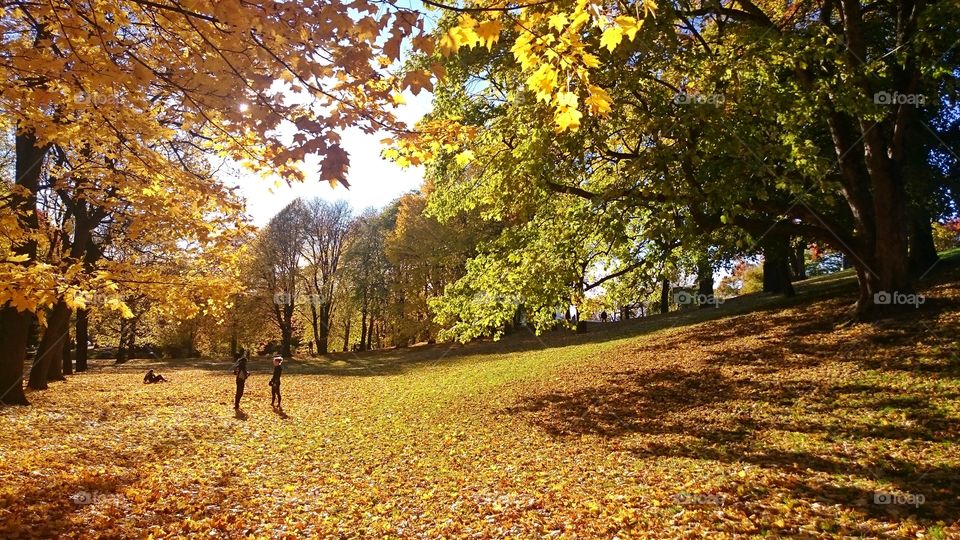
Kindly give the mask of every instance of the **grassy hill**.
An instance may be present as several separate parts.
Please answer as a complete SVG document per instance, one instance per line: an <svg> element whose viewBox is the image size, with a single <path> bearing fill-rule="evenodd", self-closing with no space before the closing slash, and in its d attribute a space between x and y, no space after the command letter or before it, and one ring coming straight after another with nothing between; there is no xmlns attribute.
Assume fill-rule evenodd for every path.
<svg viewBox="0 0 960 540"><path fill-rule="evenodd" d="M926 302L916 310L878 323L845 326L855 286L850 276L827 276L799 284L800 296L786 300L757 294L732 300L719 307L589 327L586 333L515 334L502 341L449 346L443 344L290 363L284 375L284 411L270 409L267 361L255 361L240 415L232 412L233 377L226 362L163 362L139 360L117 367L105 364L31 396L32 408L0 408L0 537L310 537L679 537L950 537L960 535L960 361L956 337L960 331L960 272L954 256L923 281ZM142 386L142 372L153 366L173 381L168 384Z"/></svg>

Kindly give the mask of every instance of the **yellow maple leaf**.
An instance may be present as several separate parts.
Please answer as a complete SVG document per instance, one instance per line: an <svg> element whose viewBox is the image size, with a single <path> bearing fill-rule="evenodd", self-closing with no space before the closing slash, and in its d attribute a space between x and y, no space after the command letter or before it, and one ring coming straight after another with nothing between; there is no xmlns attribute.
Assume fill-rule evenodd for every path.
<svg viewBox="0 0 960 540"><path fill-rule="evenodd" d="M616 24L620 27L628 39L632 41L643 24L643 21L629 16L618 16L615 20Z"/></svg>
<svg viewBox="0 0 960 540"><path fill-rule="evenodd" d="M553 90L557 87L558 75L555 69L550 64L544 64L526 80L528 87L536 93L537 99L549 103Z"/></svg>
<svg viewBox="0 0 960 540"><path fill-rule="evenodd" d="M562 30L569 22L566 14L562 13L558 13L549 17L548 21L549 27L556 29L558 31Z"/></svg>
<svg viewBox="0 0 960 540"><path fill-rule="evenodd" d="M608 113L612 110L611 104L612 100L611 96L602 88L591 84L589 88L590 94L585 101L585 103L589 108L591 113L595 114L604 115Z"/></svg>
<svg viewBox="0 0 960 540"><path fill-rule="evenodd" d="M500 21L496 20L487 20L476 26L475 33L478 39L479 44L486 46L488 50L492 49L492 45L498 41L502 27Z"/></svg>
<svg viewBox="0 0 960 540"><path fill-rule="evenodd" d="M618 26L611 26L603 32L600 43L601 47L606 47L611 52L620 44L624 36L624 30Z"/></svg>
<svg viewBox="0 0 960 540"><path fill-rule="evenodd" d="M558 132L567 131L577 131L580 126L580 120L582 117L582 113L574 107L560 107L555 115L555 121Z"/></svg>
<svg viewBox="0 0 960 540"><path fill-rule="evenodd" d="M564 92L558 92L555 99L555 103L558 108L564 107L577 108L578 104L578 99L577 95L572 92L562 91Z"/></svg>
<svg viewBox="0 0 960 540"><path fill-rule="evenodd" d="M456 155L456 161L459 166L464 166L474 159L474 152L470 150L465 150Z"/></svg>

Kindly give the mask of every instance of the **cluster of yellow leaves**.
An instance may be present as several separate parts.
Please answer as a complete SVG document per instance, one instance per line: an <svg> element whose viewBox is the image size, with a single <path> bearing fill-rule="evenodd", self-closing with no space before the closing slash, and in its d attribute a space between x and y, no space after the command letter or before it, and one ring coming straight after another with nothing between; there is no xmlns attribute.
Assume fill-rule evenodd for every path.
<svg viewBox="0 0 960 540"><path fill-rule="evenodd" d="M557 131L577 131L584 111L597 116L606 115L611 109L611 97L604 89L590 82L590 70L600 65L596 43L584 41L591 27L600 32L599 48L611 53L625 40L633 41L642 25L644 17L654 13L655 2L647 0L642 1L643 14L631 15L608 13L604 4L588 0L578 0L566 11L561 11L521 8L511 22L518 36L510 49L526 75L526 86L540 100L552 107ZM500 19L506 16L501 10L487 13L487 19L480 21L469 15L461 15L455 24L439 36L440 51L447 56L464 47L486 46L489 50L498 40L504 24Z"/></svg>
<svg viewBox="0 0 960 540"><path fill-rule="evenodd" d="M476 126L466 125L455 119L445 118L419 124L416 133L407 133L384 139L382 143L389 146L383 152L383 157L394 161L403 167L420 165L431 160L440 153L457 151L465 144L474 138L479 131ZM470 156L466 153L460 152L457 158L459 163Z"/></svg>

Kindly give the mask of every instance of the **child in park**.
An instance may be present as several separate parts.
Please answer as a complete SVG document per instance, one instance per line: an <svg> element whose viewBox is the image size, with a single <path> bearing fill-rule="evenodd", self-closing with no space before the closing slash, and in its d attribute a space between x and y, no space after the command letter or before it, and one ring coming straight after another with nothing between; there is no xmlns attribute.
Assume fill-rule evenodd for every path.
<svg viewBox="0 0 960 540"><path fill-rule="evenodd" d="M280 355L273 358L273 364L274 368L272 377L268 383L272 390L272 405L278 408L282 408L281 405L280 377L281 377L283 359Z"/></svg>

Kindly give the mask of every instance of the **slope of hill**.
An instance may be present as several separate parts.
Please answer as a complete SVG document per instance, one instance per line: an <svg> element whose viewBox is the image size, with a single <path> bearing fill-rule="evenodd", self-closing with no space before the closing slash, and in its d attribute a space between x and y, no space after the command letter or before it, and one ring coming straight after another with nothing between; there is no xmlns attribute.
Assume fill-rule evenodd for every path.
<svg viewBox="0 0 960 540"><path fill-rule="evenodd" d="M284 376L284 411L269 408L266 363L256 364L241 415L232 413L232 377L226 363L158 363L139 360L118 368L104 366L31 396L31 408L0 408L0 534L3 538L176 536L297 538L302 537L633 537L949 537L960 535L960 422L960 361L956 337L960 331L960 278L950 260L924 284L927 301L916 310L873 324L842 326L849 313L850 285L834 279L806 284L799 299L742 298L716 310L698 310L611 325L578 335L514 336L502 342L450 347L441 345L291 364ZM140 380L147 365L160 369L173 382L145 387Z"/></svg>

